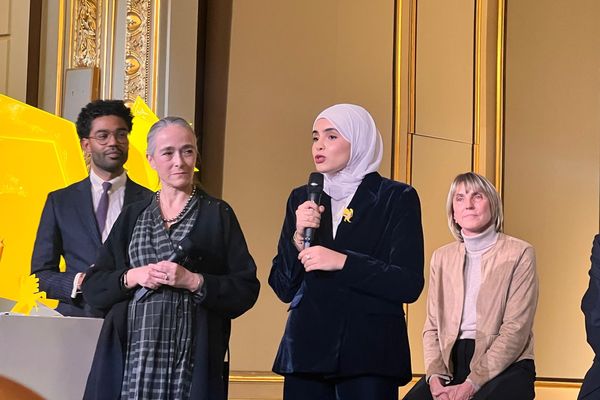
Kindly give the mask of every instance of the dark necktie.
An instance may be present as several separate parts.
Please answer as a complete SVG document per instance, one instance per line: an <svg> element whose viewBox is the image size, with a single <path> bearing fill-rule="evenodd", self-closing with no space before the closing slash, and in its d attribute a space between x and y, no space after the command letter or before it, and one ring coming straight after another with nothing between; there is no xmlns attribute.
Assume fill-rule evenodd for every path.
<svg viewBox="0 0 600 400"><path fill-rule="evenodd" d="M96 210L96 218L99 230L101 237L105 226L108 209L109 201L109 191L113 183L107 182L103 182L102 185L103 191L99 201L98 206Z"/></svg>

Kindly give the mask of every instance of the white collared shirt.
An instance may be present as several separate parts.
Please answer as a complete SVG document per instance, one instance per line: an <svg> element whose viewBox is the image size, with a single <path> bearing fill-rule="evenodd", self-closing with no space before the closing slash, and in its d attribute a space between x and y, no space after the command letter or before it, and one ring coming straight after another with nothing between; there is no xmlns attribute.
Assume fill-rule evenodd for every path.
<svg viewBox="0 0 600 400"><path fill-rule="evenodd" d="M112 185L109 191L109 202L105 226L103 232L101 232L101 240L103 244L110 232L123 207L125 192L125 185L127 181L127 176L125 170L121 175L109 181ZM97 208L103 191L102 184L105 181L99 177L91 168L90 170L90 176L93 205L94 213ZM81 272L76 274L73 283L73 288L71 293L71 297L74 298L81 292L77 289L77 282L82 274Z"/></svg>

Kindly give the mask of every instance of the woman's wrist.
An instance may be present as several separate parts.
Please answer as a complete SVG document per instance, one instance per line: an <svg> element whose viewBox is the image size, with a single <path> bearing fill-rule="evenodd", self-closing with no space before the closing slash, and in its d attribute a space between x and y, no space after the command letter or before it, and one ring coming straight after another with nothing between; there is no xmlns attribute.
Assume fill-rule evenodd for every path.
<svg viewBox="0 0 600 400"><path fill-rule="evenodd" d="M121 283L124 289L131 289L129 280L128 279L128 272L131 270L126 270L122 275L121 279Z"/></svg>
<svg viewBox="0 0 600 400"><path fill-rule="evenodd" d="M297 245L301 246L302 247L304 243L304 236L299 234L297 230L295 230L293 236L292 241Z"/></svg>
<svg viewBox="0 0 600 400"><path fill-rule="evenodd" d="M197 273L192 273L192 282L190 286L190 292L195 293L196 293L201 290L202 287L204 282L203 277L201 274Z"/></svg>

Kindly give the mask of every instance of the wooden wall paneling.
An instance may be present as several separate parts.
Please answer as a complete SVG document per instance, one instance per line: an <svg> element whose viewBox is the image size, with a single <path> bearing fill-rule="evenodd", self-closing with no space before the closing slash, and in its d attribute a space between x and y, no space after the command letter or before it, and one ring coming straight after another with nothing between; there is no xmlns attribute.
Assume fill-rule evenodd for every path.
<svg viewBox="0 0 600 400"><path fill-rule="evenodd" d="M600 3L592 0L578 2L521 0L508 3L507 22L506 86L505 227L507 232L532 243L536 249L540 288L540 298L534 330L537 376L571 379L582 378L593 357L585 338L583 315L580 310L580 302L588 283L589 258L593 235L598 232L600 183L600 125L598 95L600 91L600 26L596 23L600 11Z"/></svg>
<svg viewBox="0 0 600 400"><path fill-rule="evenodd" d="M426 286L418 301L408 306L408 316L409 338L411 350L413 373L424 373L422 333L426 312L427 284L429 275L429 263L433 250L453 240L448 228L445 207L448 190L451 182L456 175L470 169L471 163L471 144L418 136L415 136L413 144L413 186L417 189L421 202L422 214L425 242L425 266Z"/></svg>

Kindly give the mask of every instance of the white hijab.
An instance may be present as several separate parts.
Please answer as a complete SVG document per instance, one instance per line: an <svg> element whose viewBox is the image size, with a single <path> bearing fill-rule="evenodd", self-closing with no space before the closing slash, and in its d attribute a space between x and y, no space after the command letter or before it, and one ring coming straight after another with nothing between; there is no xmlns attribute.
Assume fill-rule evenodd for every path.
<svg viewBox="0 0 600 400"><path fill-rule="evenodd" d="M324 174L324 190L332 199L332 213L334 238L343 214L343 210L347 207L365 175L377 171L380 165L383 154L382 138L370 113L361 106L350 104L337 104L326 109L317 116L313 125L313 130L318 119L327 119L350 144L350 157L347 165L337 173L329 174Z"/></svg>

